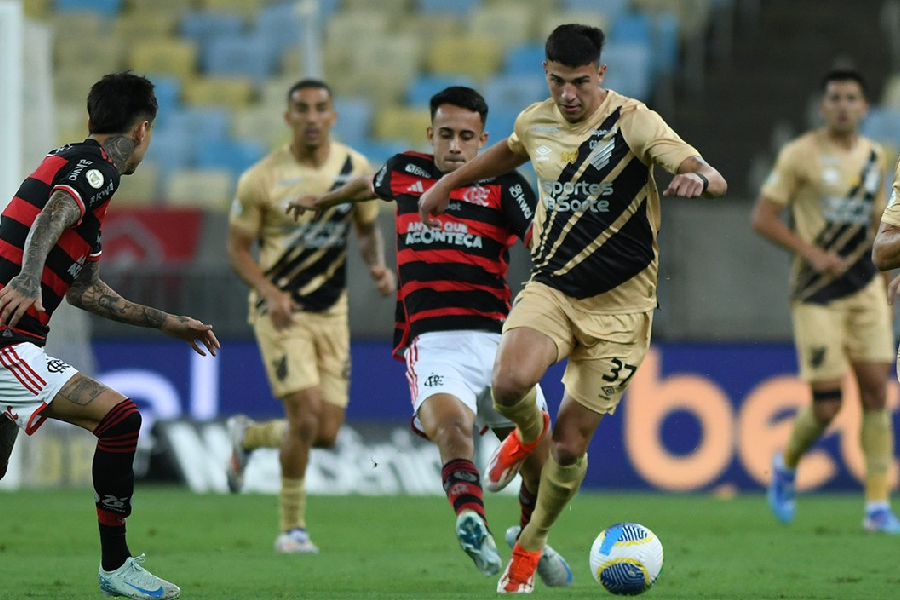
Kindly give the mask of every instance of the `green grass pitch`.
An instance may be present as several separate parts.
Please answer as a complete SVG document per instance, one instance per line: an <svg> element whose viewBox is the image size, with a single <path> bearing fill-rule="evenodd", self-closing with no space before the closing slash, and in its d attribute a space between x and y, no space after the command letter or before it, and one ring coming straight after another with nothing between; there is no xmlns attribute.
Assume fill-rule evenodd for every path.
<svg viewBox="0 0 900 600"><path fill-rule="evenodd" d="M181 586L184 600L245 600L276 599L357 600L418 599L465 600L495 597L496 579L481 576L458 546L453 533L454 516L444 497L414 497L312 496L307 504L311 535L322 551L317 555L276 555L272 549L277 523L276 497L257 495L197 495L180 488L138 486L133 516L129 520L129 541L132 553L147 553L147 568ZM560 518L549 540L568 560L576 577L572 589L549 589L537 584L533 597L578 599L613 598L593 582L587 563L591 543L602 528L620 521L639 521L657 532L665 548L665 567L659 582L642 597L652 600L844 600L848 599L895 600L900 597L900 538L867 534L861 530L861 494L800 496L797 521L790 527L781 526L771 517L761 494L722 499L701 495L580 493ZM89 490L30 490L0 493L0 600L102 598L95 579L99 560L92 495ZM518 509L515 497L486 497L488 516L505 561L510 554L502 540L504 530L517 519Z"/></svg>

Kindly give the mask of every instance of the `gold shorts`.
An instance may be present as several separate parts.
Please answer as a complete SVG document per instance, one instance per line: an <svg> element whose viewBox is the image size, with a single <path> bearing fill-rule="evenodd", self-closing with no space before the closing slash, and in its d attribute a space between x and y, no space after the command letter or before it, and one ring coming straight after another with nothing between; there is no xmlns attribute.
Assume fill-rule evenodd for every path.
<svg viewBox="0 0 900 600"><path fill-rule="evenodd" d="M791 307L795 339L801 378L807 381L825 381L843 378L851 362L874 363L892 363L895 359L893 347L892 313L887 301L886 289L882 276L877 276L869 285L853 295L836 300L826 305L803 303L793 303Z"/></svg>
<svg viewBox="0 0 900 600"><path fill-rule="evenodd" d="M350 370L349 337L349 325L345 314L334 315L298 311L295 315L296 325L279 331L274 328L268 315L262 315L256 318L253 326L273 394L279 398L312 387L320 387L323 401L343 408L347 406Z"/></svg>
<svg viewBox="0 0 900 600"><path fill-rule="evenodd" d="M566 392L582 405L599 414L613 414L623 393L649 349L653 311L624 314L601 314L585 312L579 308L577 301L554 289L538 282L528 282L517 297L503 331L526 326L545 334L555 343L558 353L557 360L568 357L568 363L563 378Z"/></svg>

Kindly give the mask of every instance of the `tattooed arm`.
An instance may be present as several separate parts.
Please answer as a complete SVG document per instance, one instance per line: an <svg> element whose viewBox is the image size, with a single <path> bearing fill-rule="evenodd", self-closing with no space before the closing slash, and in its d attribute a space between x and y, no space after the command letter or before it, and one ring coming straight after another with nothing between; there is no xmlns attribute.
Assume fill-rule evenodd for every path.
<svg viewBox="0 0 900 600"><path fill-rule="evenodd" d="M98 261L86 262L79 276L66 293L66 300L72 305L104 318L141 327L155 328L173 337L187 341L198 354L205 356L206 352L200 347L199 342L214 356L220 345L213 332L211 326L189 317L172 315L161 310L132 302L124 298L99 278Z"/></svg>
<svg viewBox="0 0 900 600"><path fill-rule="evenodd" d="M676 175L666 190L662 191L664 196L671 196L694 197L700 196L707 197L722 197L727 190L727 182L718 171L707 163L700 156L691 156L684 160L681 164Z"/></svg>
<svg viewBox="0 0 900 600"><path fill-rule="evenodd" d="M45 207L37 216L26 238L23 253L23 261L20 273L10 281L0 292L0 321L14 327L29 308L33 306L40 312L44 311L41 300L41 277L47 257L65 230L78 222L82 215L79 205L70 194L58 190L52 194Z"/></svg>

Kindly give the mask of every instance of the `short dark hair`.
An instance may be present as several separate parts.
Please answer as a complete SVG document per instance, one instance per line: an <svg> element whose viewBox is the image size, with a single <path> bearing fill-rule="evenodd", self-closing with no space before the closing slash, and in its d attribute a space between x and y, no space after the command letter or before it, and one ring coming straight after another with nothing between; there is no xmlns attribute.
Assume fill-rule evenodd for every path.
<svg viewBox="0 0 900 600"><path fill-rule="evenodd" d="M864 97L866 96L867 88L865 81L860 72L852 68L835 68L828 71L823 77L821 81L821 91L825 91L829 83L833 82L854 81L859 85Z"/></svg>
<svg viewBox="0 0 900 600"><path fill-rule="evenodd" d="M89 119L89 133L98 134L125 133L139 121L145 120L153 122L156 117L158 108L153 83L145 77L126 71L106 75L92 86L87 98L87 108Z"/></svg>
<svg viewBox="0 0 900 600"><path fill-rule="evenodd" d="M545 46L545 52L546 60L572 67L593 64L599 65L600 57L605 41L605 36L602 30L596 27L582 24L562 24L555 28L548 37Z"/></svg>
<svg viewBox="0 0 900 600"><path fill-rule="evenodd" d="M323 89L328 93L329 98L333 98L333 94L329 85L322 80L316 79L304 79L298 81L291 86L287 94L287 101L290 102L294 92L301 89L314 88Z"/></svg>
<svg viewBox="0 0 900 600"><path fill-rule="evenodd" d="M440 106L446 104L455 106L478 113L483 125L486 123L489 107L481 94L473 88L464 86L451 86L433 95L430 100L430 113L432 120Z"/></svg>

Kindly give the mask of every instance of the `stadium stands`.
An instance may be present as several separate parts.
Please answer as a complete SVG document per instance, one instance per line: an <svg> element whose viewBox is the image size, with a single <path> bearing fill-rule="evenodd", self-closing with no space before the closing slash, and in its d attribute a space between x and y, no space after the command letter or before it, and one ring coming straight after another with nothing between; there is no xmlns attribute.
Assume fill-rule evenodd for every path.
<svg viewBox="0 0 900 600"><path fill-rule="evenodd" d="M544 57L543 40L554 27L565 22L585 22L604 27L609 37L603 61L609 64L608 86L649 101L655 81L671 73L678 63L687 9L677 0L567 0L382 0L320 0L310 3L282 0L36 0L28 3L27 14L48 19L56 31L55 98L61 106L81 107L89 85L103 73L126 67L154 78L161 110L156 136L147 160L154 163L145 178L156 182L132 193L142 201L154 190L162 194L180 187L166 185L177 170L211 167L219 159L222 172L232 179L250 158L286 140L289 134L281 119L287 89L308 70L305 21L315 8L324 75L336 91L338 116L335 137L365 151L376 164L398 149L426 146L423 132L428 123L427 103L432 94L449 85L470 85L482 90L491 107L489 126L494 140L509 133L517 113L525 106L546 96L546 86L539 66ZM63 116L59 128L68 135L84 129L78 119ZM713 0L688 0L691 9L705 18ZM112 30L101 54L93 41ZM214 141L222 152L198 152Z"/></svg>

